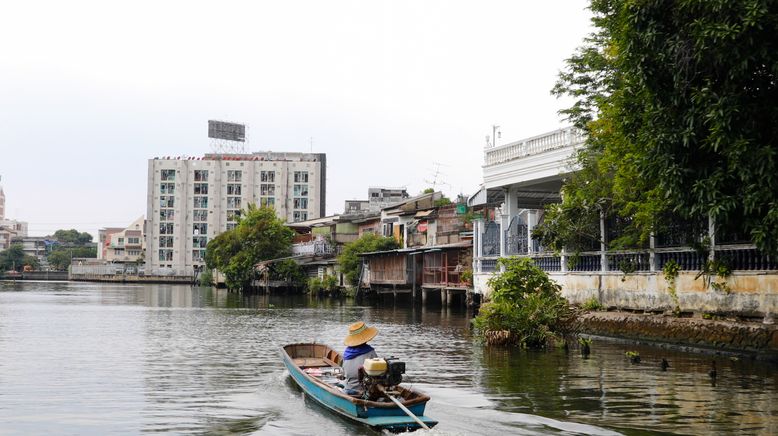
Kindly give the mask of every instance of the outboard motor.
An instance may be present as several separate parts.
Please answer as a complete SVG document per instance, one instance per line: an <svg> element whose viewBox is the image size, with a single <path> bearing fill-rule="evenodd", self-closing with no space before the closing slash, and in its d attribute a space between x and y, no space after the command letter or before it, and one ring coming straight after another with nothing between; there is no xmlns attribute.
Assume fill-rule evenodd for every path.
<svg viewBox="0 0 778 436"><path fill-rule="evenodd" d="M402 383L402 376L405 372L405 363L392 356L386 359L380 358L366 359L363 364L365 375L362 382L364 387L363 399L369 399L381 396L380 392L375 386L380 385L387 390L391 390L394 387Z"/></svg>

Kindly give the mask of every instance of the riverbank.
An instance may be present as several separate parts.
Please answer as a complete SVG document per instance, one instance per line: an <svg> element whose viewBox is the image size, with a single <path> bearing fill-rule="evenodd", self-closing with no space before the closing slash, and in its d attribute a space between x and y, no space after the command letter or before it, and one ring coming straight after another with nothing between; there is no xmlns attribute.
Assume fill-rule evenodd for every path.
<svg viewBox="0 0 778 436"><path fill-rule="evenodd" d="M681 318L659 314L640 314L624 312L586 312L577 321L577 329L584 334L636 341L642 343L673 346L711 352L741 354L778 363L778 325L749 322L694 318Z"/></svg>

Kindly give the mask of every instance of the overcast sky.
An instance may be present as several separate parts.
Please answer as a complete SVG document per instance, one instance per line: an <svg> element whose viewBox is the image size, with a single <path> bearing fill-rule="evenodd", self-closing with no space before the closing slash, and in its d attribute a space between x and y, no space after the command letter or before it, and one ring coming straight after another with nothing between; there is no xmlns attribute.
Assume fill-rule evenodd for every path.
<svg viewBox="0 0 778 436"><path fill-rule="evenodd" d="M35 1L27 0L4 3L0 20L0 172L7 201L7 216L30 222L30 235L46 235L59 228L75 228L95 234L98 227L127 225L145 213L147 160L156 156L199 156L209 151L207 119L220 119L248 124L249 150L311 151L328 153L327 213L341 213L344 200L366 198L368 186L406 186L413 195L431 184L436 166L440 164L439 188L450 196L474 193L482 178L483 146L493 124L500 124L504 143L565 126L557 111L567 103L549 95L559 69L591 28L585 0L525 1L255 1L183 2Z"/></svg>

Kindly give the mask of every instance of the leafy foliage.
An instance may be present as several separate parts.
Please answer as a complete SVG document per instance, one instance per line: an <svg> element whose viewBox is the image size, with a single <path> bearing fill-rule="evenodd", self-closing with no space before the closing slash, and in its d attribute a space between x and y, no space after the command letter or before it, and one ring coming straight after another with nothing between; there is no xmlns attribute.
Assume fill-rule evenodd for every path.
<svg viewBox="0 0 778 436"><path fill-rule="evenodd" d="M270 276L271 280L281 280L285 281L292 286L298 287L304 285L306 280L306 276L302 268L298 263L291 259L286 259L270 265Z"/></svg>
<svg viewBox="0 0 778 436"><path fill-rule="evenodd" d="M345 276L346 282L352 285L357 285L359 270L361 262L358 254L369 252L389 250L399 248L398 242L393 238L380 236L370 233L365 233L358 239L345 245L337 260L341 270Z"/></svg>
<svg viewBox="0 0 778 436"><path fill-rule="evenodd" d="M56 231L53 235L55 239L61 243L65 244L74 245L81 245L92 242L93 236L86 232L79 232L75 229L65 230L66 229L61 229Z"/></svg>
<svg viewBox="0 0 778 436"><path fill-rule="evenodd" d="M532 348L542 348L565 334L573 313L567 301L560 293L561 287L550 279L546 273L527 258L502 258L497 262L505 267L505 271L489 280L489 284L492 289L491 300L482 306L474 323L480 334L490 342L495 342L492 337L500 338L498 342L511 342L521 346ZM493 332L508 332L508 336L499 334L495 336Z"/></svg>
<svg viewBox="0 0 778 436"><path fill-rule="evenodd" d="M271 207L258 207L250 203L247 211L240 216L238 224L234 229L222 233L207 243L205 256L206 266L210 269L216 269L224 274L227 287L231 289L244 289L249 286L254 276L254 267L260 261L283 257L288 255L290 251L294 232L284 225L282 221L276 217L275 212Z"/></svg>
<svg viewBox="0 0 778 436"><path fill-rule="evenodd" d="M720 228L735 228L746 233L760 250L778 254L778 38L778 4L767 0L723 0L668 2L635 2L624 0L591 0L595 31L569 60L552 93L574 97L576 104L561 112L588 134L587 144L577 157L581 170L564 186L563 204L549 209L552 220L537 231L547 246L574 245L596 213L603 212L624 218L628 225L623 229L623 239L613 244L616 248L645 241L651 232L660 231L661 216L672 213L689 222L711 214Z"/></svg>
<svg viewBox="0 0 778 436"><path fill-rule="evenodd" d="M56 246L47 256L47 260L50 266L57 270L67 270L71 263L72 258L97 258L97 248L92 246L78 247L68 247Z"/></svg>
<svg viewBox="0 0 778 436"><path fill-rule="evenodd" d="M39 262L37 258L33 256L25 255L22 244L18 243L12 243L9 248L1 252L0 253L0 272L9 271L13 270L13 271L21 272L26 264L34 269L39 268Z"/></svg>
<svg viewBox="0 0 778 436"><path fill-rule="evenodd" d="M198 280L198 284L201 286L212 286L214 281L213 271L209 268L205 268L199 273Z"/></svg>

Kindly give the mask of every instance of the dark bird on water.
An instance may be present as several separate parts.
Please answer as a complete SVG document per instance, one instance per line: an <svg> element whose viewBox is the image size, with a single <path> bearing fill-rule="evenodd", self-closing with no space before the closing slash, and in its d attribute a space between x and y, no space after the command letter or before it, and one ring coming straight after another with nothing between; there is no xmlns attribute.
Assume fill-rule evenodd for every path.
<svg viewBox="0 0 778 436"><path fill-rule="evenodd" d="M717 373L716 362L714 359L712 362L712 368L708 373L711 378L714 379L717 377Z"/></svg>
<svg viewBox="0 0 778 436"><path fill-rule="evenodd" d="M669 362L664 358L662 358L661 365L661 369L662 371L666 371L670 366Z"/></svg>

